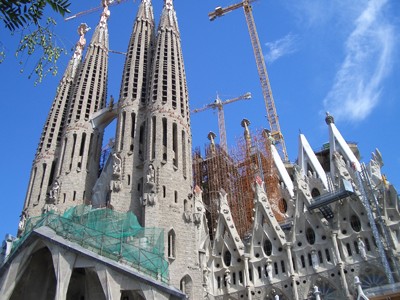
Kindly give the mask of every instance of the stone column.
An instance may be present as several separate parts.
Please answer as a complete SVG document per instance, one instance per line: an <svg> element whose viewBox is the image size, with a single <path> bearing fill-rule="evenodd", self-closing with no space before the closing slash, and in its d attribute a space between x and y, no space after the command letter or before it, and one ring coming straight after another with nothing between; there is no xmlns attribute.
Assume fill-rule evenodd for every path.
<svg viewBox="0 0 400 300"><path fill-rule="evenodd" d="M76 258L76 254L65 250L57 246L51 246L50 248L52 255L53 262L56 278L57 279L56 294L55 299L61 300L65 300L67 296L67 292L72 272L74 267L74 263Z"/></svg>
<svg viewBox="0 0 400 300"><path fill-rule="evenodd" d="M244 277L245 282L244 282L247 292L247 298L250 300L252 299L252 297L250 289L250 285L249 270L249 254L244 254L244 269L245 279Z"/></svg>

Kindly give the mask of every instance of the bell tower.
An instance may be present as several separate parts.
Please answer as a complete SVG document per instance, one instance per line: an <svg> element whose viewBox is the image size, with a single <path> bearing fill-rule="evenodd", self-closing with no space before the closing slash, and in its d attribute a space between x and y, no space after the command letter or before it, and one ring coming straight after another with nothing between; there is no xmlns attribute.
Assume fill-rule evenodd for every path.
<svg viewBox="0 0 400 300"><path fill-rule="evenodd" d="M98 128L94 129L89 121L90 116L94 113L105 107L107 91L108 67L108 53L109 45L107 21L110 15L108 7L108 0L103 0L103 6L104 8L98 25L95 30L77 79L67 115L65 131L61 143L61 151L56 174L59 185L59 189L57 203L57 208L62 211L72 206L84 203L88 203L91 198L92 189L98 176L103 130Z"/></svg>
<svg viewBox="0 0 400 300"><path fill-rule="evenodd" d="M145 142L144 163L145 176L143 182L142 204L144 211L144 226L149 227L156 227L163 228L165 232L165 252L170 265L170 284L179 287L189 295L193 293L200 296L202 279L199 264L198 246L196 242L196 233L197 227L193 221L194 203L192 181L190 111L188 105L188 93L178 23L172 0L165 0L160 22L158 28L151 74L150 91L147 106L146 122L144 127L146 134Z"/></svg>
<svg viewBox="0 0 400 300"><path fill-rule="evenodd" d="M23 211L24 216L37 216L41 214L45 202L48 197L56 198L57 183L55 183L55 168L59 159L61 141L65 126L67 111L71 100L71 96L76 78L76 74L79 72L81 65L82 52L86 43L85 34L90 28L84 23L78 27L79 40L76 45L75 51L58 86L56 94L43 129L33 164Z"/></svg>
<svg viewBox="0 0 400 300"><path fill-rule="evenodd" d="M154 19L153 8L150 0L143 0L140 5L135 21L128 48L122 78L118 111L118 117L113 159L115 164L121 163L121 173L118 185L114 185L111 189L110 193L111 203L116 210L123 211L132 210L141 222L143 210L139 199L141 198L143 183L143 167L145 155L145 146L146 112L151 66L152 50L154 46L155 33L154 32Z"/></svg>

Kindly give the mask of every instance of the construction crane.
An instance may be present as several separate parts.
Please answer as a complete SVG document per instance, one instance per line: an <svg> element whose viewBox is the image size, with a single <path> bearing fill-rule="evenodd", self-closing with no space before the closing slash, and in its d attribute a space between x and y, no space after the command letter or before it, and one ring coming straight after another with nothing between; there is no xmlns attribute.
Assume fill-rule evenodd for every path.
<svg viewBox="0 0 400 300"><path fill-rule="evenodd" d="M281 132L278 118L270 84L266 67L255 24L250 3L254 2L256 0L244 0L241 2L224 8L218 7L212 12L208 14L211 21L228 13L238 8L243 7L253 49L261 84L262 90L267 112L267 116L271 131L271 135L275 141L276 147L280 153L281 156L284 161L289 161L283 136Z"/></svg>
<svg viewBox="0 0 400 300"><path fill-rule="evenodd" d="M64 21L68 21L84 15L86 15L96 11L102 10L105 7L101 6L96 7L92 8L91 8L87 10L77 13L71 16L65 18ZM109 6L112 6L120 4L125 2L129 0L119 0L115 1L113 0L109 0ZM136 2L136 0L133 1Z"/></svg>
<svg viewBox="0 0 400 300"><path fill-rule="evenodd" d="M226 153L227 151L227 144L226 133L223 106L240 100L247 100L251 99L251 93L248 92L241 96L223 101L222 102L218 95L215 101L215 102L208 104L201 108L195 109L191 111L192 114L204 111L208 109L217 109L218 111L218 123L220 138L220 143L222 148Z"/></svg>

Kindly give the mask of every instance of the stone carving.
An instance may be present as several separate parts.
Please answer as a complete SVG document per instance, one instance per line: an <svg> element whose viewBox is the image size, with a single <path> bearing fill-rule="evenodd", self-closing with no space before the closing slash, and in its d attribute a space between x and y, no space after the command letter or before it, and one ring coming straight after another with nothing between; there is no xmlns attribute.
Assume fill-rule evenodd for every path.
<svg viewBox="0 0 400 300"><path fill-rule="evenodd" d="M118 192L120 191L122 187L121 178L122 167L122 163L121 159L117 153L114 153L113 156L113 171L111 183L111 187L110 187L113 192Z"/></svg>
<svg viewBox="0 0 400 300"><path fill-rule="evenodd" d="M55 180L53 184L52 185L51 189L50 189L48 197L54 201L54 203L58 201L58 197L60 188L60 185L58 180Z"/></svg>
<svg viewBox="0 0 400 300"><path fill-rule="evenodd" d="M265 270L268 277L268 280L271 281L272 279L272 262L268 257L265 269L267 270Z"/></svg>
<svg viewBox="0 0 400 300"><path fill-rule="evenodd" d="M361 237L359 236L357 239L357 243L361 257L365 260L367 260L366 248L364 243Z"/></svg>
<svg viewBox="0 0 400 300"><path fill-rule="evenodd" d="M227 197L227 194L224 189L220 189L222 190L219 193L219 213L225 213L225 214L229 213L228 207L229 208Z"/></svg>
<svg viewBox="0 0 400 300"><path fill-rule="evenodd" d="M73 57L75 59L79 59L82 55L83 50L86 43L85 35L90 29L86 23L81 23L77 30L80 37L76 45L75 50Z"/></svg>
<svg viewBox="0 0 400 300"><path fill-rule="evenodd" d="M311 256L312 266L315 271L318 269L319 265L319 260L316 250L312 250L311 252Z"/></svg>
<svg viewBox="0 0 400 300"><path fill-rule="evenodd" d="M375 152L372 153L372 158L369 164L368 165L369 172L371 176L371 180L375 186L379 185L382 181L382 178L381 169L384 164L381 153L378 149L375 149Z"/></svg>
<svg viewBox="0 0 400 300"><path fill-rule="evenodd" d="M54 198L48 197L47 196L45 203L45 204L42 209L42 214L43 214L51 212L57 213L59 212L56 204L56 200Z"/></svg>
<svg viewBox="0 0 400 300"><path fill-rule="evenodd" d="M228 269L225 271L224 278L226 285L227 289L229 289L231 284L231 277L230 270Z"/></svg>
<svg viewBox="0 0 400 300"><path fill-rule="evenodd" d="M146 181L144 187L144 191L142 199L142 205L144 206L148 205L152 206L155 205L157 198L156 192L155 171L153 164L149 164L147 173L146 177Z"/></svg>
<svg viewBox="0 0 400 300"><path fill-rule="evenodd" d="M205 213L205 209L204 204L202 200L202 192L200 188L196 185L194 192L195 212L194 210L193 217L193 222L197 225L199 225L201 222L202 218Z"/></svg>
<svg viewBox="0 0 400 300"><path fill-rule="evenodd" d="M114 1L112 0L102 0L103 11L101 15L100 22L100 28L105 28L107 21L110 16L110 10L108 9L109 5L110 4Z"/></svg>
<svg viewBox="0 0 400 300"><path fill-rule="evenodd" d="M26 224L26 222L29 217L27 210L27 208L25 208L22 212L20 216L20 220L18 226L18 235L19 235L24 231Z"/></svg>
<svg viewBox="0 0 400 300"><path fill-rule="evenodd" d="M121 173L121 168L122 162L118 154L114 153L113 156L113 175L116 176L120 177Z"/></svg>

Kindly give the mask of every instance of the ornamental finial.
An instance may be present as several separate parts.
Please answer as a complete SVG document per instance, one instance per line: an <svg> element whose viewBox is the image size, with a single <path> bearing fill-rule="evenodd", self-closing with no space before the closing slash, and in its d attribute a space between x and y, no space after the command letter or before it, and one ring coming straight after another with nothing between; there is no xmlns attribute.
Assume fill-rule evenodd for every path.
<svg viewBox="0 0 400 300"><path fill-rule="evenodd" d="M114 0L102 0L103 11L101 15L100 22L100 27L103 28L104 28L106 24L108 19L110 16L110 10L108 8L110 4L114 2Z"/></svg>
<svg viewBox="0 0 400 300"><path fill-rule="evenodd" d="M81 23L77 31L80 37L78 42L77 42L74 54L74 58L80 58L82 54L82 52L86 43L85 35L90 29L86 23Z"/></svg>
<svg viewBox="0 0 400 300"><path fill-rule="evenodd" d="M334 117L332 115L331 116L329 112L326 112L326 116L325 120L328 125L334 123Z"/></svg>
<svg viewBox="0 0 400 300"><path fill-rule="evenodd" d="M172 9L173 7L173 0L165 0L165 4L167 8L168 9Z"/></svg>

